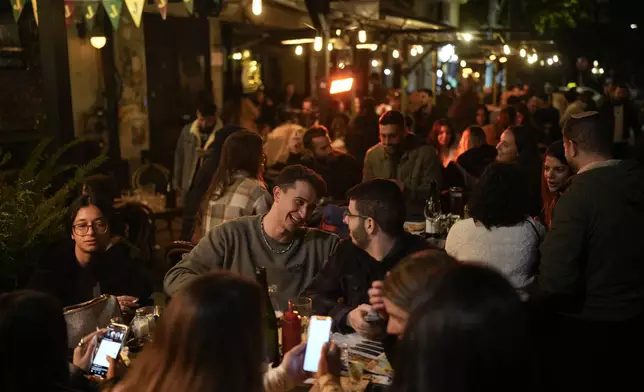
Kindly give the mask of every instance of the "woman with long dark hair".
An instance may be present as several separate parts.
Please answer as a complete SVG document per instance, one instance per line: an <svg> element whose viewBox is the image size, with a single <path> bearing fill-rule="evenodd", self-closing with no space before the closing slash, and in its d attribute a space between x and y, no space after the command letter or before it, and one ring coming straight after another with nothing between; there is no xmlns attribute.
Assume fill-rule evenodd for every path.
<svg viewBox="0 0 644 392"><path fill-rule="evenodd" d="M261 349L264 345L262 288L255 282L238 274L227 271L219 271L197 277L175 296L164 314L150 344L144 350L122 382L114 388L114 392L172 392L179 391L202 392L284 392L295 386L296 381L303 381L307 375L302 369L305 344L301 344L285 354L281 364L262 375L264 356Z"/></svg>
<svg viewBox="0 0 644 392"><path fill-rule="evenodd" d="M65 306L75 305L90 300L103 294L116 295L122 309L140 306L139 299L145 300L151 292L151 287L147 282L141 269L129 256L129 249L112 237L110 224L112 213L111 202L91 195L83 195L75 200L69 208L68 232L71 238L62 240L42 256L29 284L29 288L52 294Z"/></svg>
<svg viewBox="0 0 644 392"><path fill-rule="evenodd" d="M479 392L486 391L507 392L536 390L534 363L530 351L526 317L523 304L509 283L498 273L485 267L463 264L449 268L430 281L424 292L417 301L412 311L402 343L396 372L391 390L395 392Z"/></svg>
<svg viewBox="0 0 644 392"><path fill-rule="evenodd" d="M435 147L438 153L438 155L442 163L442 167L444 168L448 166L450 162L456 160L458 147L459 138L454 129L449 123L447 119L442 119L435 122L429 135L428 138L429 143Z"/></svg>
<svg viewBox="0 0 644 392"><path fill-rule="evenodd" d="M546 227L550 228L552 223L554 208L561 195L568 185L571 177L574 173L566 159L562 140L553 143L547 148L543 165L542 187L541 187L543 206L543 214Z"/></svg>
<svg viewBox="0 0 644 392"><path fill-rule="evenodd" d="M500 141L497 146L497 161L505 163L517 163L523 171L527 179L528 193L528 203L530 215L534 217L540 216L541 210L541 199L540 195L541 181L541 159L539 155L537 140L535 133L532 130L522 126L510 126L502 133Z"/></svg>
<svg viewBox="0 0 644 392"><path fill-rule="evenodd" d="M68 349L67 328L60 303L54 297L47 294L28 290L0 294L0 352L5 360L0 368L0 389L4 392L21 392L25 391L44 392L65 392L98 390L95 385L88 382L82 375L82 371L88 371L93 352L97 344L97 336L103 331L93 333L85 337L74 351L73 360L74 367L70 369L68 361Z"/></svg>
<svg viewBox="0 0 644 392"><path fill-rule="evenodd" d="M228 220L250 215L257 215L267 213L272 203L272 198L263 181L264 164L263 141L259 135L250 131L240 131L227 138L223 148L220 163L202 202L202 229L204 233Z"/></svg>

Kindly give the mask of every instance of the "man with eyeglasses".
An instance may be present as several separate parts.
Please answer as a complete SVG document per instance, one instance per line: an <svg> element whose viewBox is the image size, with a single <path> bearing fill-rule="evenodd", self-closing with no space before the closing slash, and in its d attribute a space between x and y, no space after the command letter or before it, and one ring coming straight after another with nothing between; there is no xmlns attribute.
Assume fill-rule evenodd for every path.
<svg viewBox="0 0 644 392"><path fill-rule="evenodd" d="M383 335L383 324L368 321L373 314L369 301L368 290L374 281L384 280L387 272L408 255L430 247L423 238L405 232L403 225L405 220L405 205L402 193L393 181L382 179L375 179L358 185L348 191L349 205L343 220L348 226L351 238L341 242L336 250L304 293L312 298L314 314L332 316L336 330L345 333L355 331L363 336L373 338Z"/></svg>

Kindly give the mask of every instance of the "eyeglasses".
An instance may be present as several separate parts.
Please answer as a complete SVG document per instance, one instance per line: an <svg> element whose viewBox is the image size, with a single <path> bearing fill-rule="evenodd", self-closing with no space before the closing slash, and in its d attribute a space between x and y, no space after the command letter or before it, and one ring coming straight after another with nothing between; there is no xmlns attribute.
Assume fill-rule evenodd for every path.
<svg viewBox="0 0 644 392"><path fill-rule="evenodd" d="M90 226L92 228L95 234L104 234L107 232L108 226L107 222L101 221L100 219L89 224L87 223L80 223L72 226L74 234L80 236L84 236L88 234Z"/></svg>
<svg viewBox="0 0 644 392"><path fill-rule="evenodd" d="M345 210L343 214L343 218L348 218L355 217L363 219L368 219L369 217L364 215L354 214L351 213L347 210Z"/></svg>

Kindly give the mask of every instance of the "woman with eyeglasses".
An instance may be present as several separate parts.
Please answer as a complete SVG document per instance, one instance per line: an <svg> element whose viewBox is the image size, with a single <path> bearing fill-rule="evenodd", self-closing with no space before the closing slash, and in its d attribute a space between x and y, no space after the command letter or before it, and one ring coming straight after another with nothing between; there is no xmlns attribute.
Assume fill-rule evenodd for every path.
<svg viewBox="0 0 644 392"><path fill-rule="evenodd" d="M105 294L116 295L122 309L138 307L140 298L146 298L151 291L147 289L143 275L129 256L128 250L112 239L109 223L112 207L109 202L84 194L73 202L69 210L69 231L70 239L63 240L43 255L29 283L29 287L35 290L49 293L57 297L64 307L81 303Z"/></svg>

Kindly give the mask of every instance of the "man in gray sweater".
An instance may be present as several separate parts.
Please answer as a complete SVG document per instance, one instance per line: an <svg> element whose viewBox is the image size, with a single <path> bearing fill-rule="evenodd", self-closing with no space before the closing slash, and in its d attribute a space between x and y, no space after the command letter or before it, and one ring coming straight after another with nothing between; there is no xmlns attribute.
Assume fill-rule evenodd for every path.
<svg viewBox="0 0 644 392"><path fill-rule="evenodd" d="M256 267L262 266L266 268L269 285L277 285L276 298L280 307L285 309L289 298L296 298L309 285L324 263L334 251L339 240L336 235L318 230L303 227L315 208L318 198L326 193L326 185L321 177L313 171L301 165L291 165L282 170L277 179L273 191L274 203L270 211L265 215L244 217L226 222L208 232L199 242L194 249L165 274L164 285L166 293L171 296L192 279L200 275L215 269L224 269L234 271L254 279Z"/></svg>

